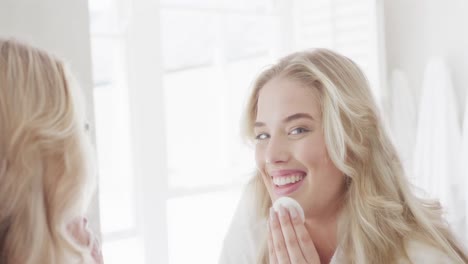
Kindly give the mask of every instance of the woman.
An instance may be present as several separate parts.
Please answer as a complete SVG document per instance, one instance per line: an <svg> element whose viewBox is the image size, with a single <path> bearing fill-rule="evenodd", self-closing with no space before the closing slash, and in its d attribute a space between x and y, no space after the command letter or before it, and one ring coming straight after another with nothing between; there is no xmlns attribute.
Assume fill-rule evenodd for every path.
<svg viewBox="0 0 468 264"><path fill-rule="evenodd" d="M365 77L356 64L346 57L325 49L293 53L260 74L254 85L247 107L246 124L247 137L255 142L255 155L258 172L251 183L260 216L267 219L265 245L259 252L259 263L351 263L359 264L412 263L468 263L467 254L451 233L441 215L440 205L415 197L404 174L401 163L393 146L385 132ZM307 221L302 223L295 209L282 208L278 213L270 209L273 202L281 196L288 196L298 201L304 210Z"/></svg>
<svg viewBox="0 0 468 264"><path fill-rule="evenodd" d="M13 264L29 264L46 263L51 264L74 263L102 263L99 246L86 227L86 221L82 218L93 190L93 166L88 158L91 153L86 131L84 116L77 99L79 92L67 70L63 62L40 50L11 40L0 39L0 263Z"/></svg>

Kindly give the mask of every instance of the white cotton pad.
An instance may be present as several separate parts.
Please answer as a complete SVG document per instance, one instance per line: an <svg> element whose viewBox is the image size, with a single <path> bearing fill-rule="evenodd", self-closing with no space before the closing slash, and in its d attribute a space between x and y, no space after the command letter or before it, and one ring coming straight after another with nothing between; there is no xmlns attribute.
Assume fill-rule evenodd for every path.
<svg viewBox="0 0 468 264"><path fill-rule="evenodd" d="M295 200L289 197L285 196L278 198L274 203L273 205L273 209L277 212L279 212L280 206L280 205L284 207L284 208L293 209L293 208L297 210L302 220L302 222L305 222L305 217L304 212L300 204Z"/></svg>

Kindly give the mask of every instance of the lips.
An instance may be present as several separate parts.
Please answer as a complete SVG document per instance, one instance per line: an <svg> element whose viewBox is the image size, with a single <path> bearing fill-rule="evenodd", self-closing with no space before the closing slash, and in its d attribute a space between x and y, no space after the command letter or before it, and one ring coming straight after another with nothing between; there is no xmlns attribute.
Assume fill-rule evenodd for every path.
<svg viewBox="0 0 468 264"><path fill-rule="evenodd" d="M276 171L269 172L272 178L272 182L273 190L277 196L282 196L289 195L298 190L303 183L303 180L306 176L306 172L301 170L280 170Z"/></svg>

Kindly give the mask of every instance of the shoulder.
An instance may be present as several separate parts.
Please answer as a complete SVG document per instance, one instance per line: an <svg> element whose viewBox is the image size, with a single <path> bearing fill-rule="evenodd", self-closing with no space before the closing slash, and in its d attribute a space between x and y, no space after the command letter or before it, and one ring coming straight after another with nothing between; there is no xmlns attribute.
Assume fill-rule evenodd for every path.
<svg viewBox="0 0 468 264"><path fill-rule="evenodd" d="M247 189L245 189L237 206L237 208L231 220L230 226L224 238L223 244L219 260L219 263L225 264L250 263L254 263L256 259L264 234L266 230L266 220L258 217L255 212L255 207L252 202L253 196L251 192Z"/></svg>
<svg viewBox="0 0 468 264"><path fill-rule="evenodd" d="M448 263L446 264L455 263L448 255L441 250L427 243L415 240L411 240L406 242L406 251L411 262L415 264L422 263L429 264ZM398 263L402 264L406 264L409 262L402 260Z"/></svg>

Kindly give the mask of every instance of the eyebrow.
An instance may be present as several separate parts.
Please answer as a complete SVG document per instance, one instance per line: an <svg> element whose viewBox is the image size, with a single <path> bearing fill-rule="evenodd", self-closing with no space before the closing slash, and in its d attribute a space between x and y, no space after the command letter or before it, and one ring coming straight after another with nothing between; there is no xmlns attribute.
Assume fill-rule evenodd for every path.
<svg viewBox="0 0 468 264"><path fill-rule="evenodd" d="M313 121L315 120L310 114L304 113L297 113L295 114L294 114L285 118L282 122L284 123L288 123L294 120L301 119L306 118L304 119L309 119ZM266 126L266 124L262 122L255 122L254 127L261 127Z"/></svg>
<svg viewBox="0 0 468 264"><path fill-rule="evenodd" d="M283 120L283 123L287 123L292 121L295 120L305 118L305 119L309 119L313 121L314 121L314 119L310 114L304 113L296 113L298 114L294 114L290 116L289 116Z"/></svg>

